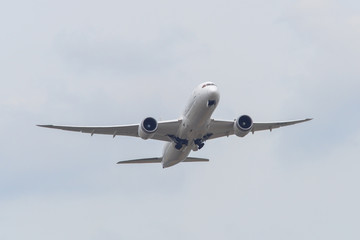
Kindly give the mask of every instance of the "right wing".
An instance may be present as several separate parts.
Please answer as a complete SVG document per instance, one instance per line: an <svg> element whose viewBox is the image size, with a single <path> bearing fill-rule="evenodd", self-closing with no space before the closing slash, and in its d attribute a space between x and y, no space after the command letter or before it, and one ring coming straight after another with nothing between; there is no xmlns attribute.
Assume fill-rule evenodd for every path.
<svg viewBox="0 0 360 240"><path fill-rule="evenodd" d="M227 136L235 134L234 133L234 121L216 120L212 119L210 123L210 128L209 126L208 134L212 135L208 138L211 139ZM309 118L307 119L281 122L259 123L253 123L253 126L250 131L251 132L253 133L257 131L270 130L281 127L292 125L313 120Z"/></svg>
<svg viewBox="0 0 360 240"><path fill-rule="evenodd" d="M41 127L57 129L69 131L81 132L82 133L99 134L111 135L114 137L119 135L123 136L127 136L138 137L138 132L139 124L134 124L130 125L110 126L77 126L55 125L36 125ZM173 120L167 121L158 122L158 128L155 134L152 138L153 139L170 142L171 140L167 135L176 135L178 129L180 125L182 120Z"/></svg>
<svg viewBox="0 0 360 240"><path fill-rule="evenodd" d="M312 118L308 118L308 119L299 120L283 122L264 123L254 123L253 127L251 131L253 132L258 131L268 130L272 131L272 129L283 127L305 122L312 120Z"/></svg>

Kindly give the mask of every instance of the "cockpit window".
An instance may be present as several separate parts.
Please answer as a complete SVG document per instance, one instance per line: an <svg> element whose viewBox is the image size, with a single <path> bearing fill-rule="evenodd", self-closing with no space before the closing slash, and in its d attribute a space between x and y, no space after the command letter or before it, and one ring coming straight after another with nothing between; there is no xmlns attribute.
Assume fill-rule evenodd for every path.
<svg viewBox="0 0 360 240"><path fill-rule="evenodd" d="M208 86L215 86L215 84L213 83L207 83L202 86L202 88L204 88Z"/></svg>

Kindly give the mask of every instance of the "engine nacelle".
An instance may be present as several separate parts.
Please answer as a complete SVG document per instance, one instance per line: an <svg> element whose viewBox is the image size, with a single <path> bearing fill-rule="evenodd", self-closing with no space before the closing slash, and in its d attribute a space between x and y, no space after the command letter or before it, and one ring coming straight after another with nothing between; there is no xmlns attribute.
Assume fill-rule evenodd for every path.
<svg viewBox="0 0 360 240"><path fill-rule="evenodd" d="M243 137L247 135L251 130L253 126L253 122L251 118L247 115L243 115L236 119L236 122L234 122L234 131L235 135L239 137Z"/></svg>
<svg viewBox="0 0 360 240"><path fill-rule="evenodd" d="M152 117L148 117L144 119L139 126L138 130L138 134L141 138L146 140L147 139L152 138L157 130L158 126L158 125L157 121L153 118Z"/></svg>

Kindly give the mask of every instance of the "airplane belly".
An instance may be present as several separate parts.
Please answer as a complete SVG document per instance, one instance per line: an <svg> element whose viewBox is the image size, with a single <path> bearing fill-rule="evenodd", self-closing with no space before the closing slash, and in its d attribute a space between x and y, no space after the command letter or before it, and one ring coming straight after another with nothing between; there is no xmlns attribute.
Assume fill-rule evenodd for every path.
<svg viewBox="0 0 360 240"><path fill-rule="evenodd" d="M200 114L191 116L191 115L184 119L184 123L180 128L178 134L179 137L180 135L180 138L189 140L189 144L192 140L203 137L206 133L208 124L209 124L212 111L205 111L201 109L203 111L198 111L202 113Z"/></svg>
<svg viewBox="0 0 360 240"><path fill-rule="evenodd" d="M163 156L162 163L163 168L171 167L172 166L185 160L188 156L191 150L191 147L184 147L183 149L179 150L176 149L174 143L168 143L165 148Z"/></svg>
<svg viewBox="0 0 360 240"><path fill-rule="evenodd" d="M195 100L187 107L182 118L182 122L177 132L176 136L172 136L174 141L168 144L167 144L164 151L163 158L162 162L163 168L169 167L174 165L185 160L190 153L192 149L196 150L200 149L204 145L203 141L204 137L207 133L207 128L210 121L211 116L216 107L216 103L220 100L217 91L210 92L206 91L202 91L202 94L198 93ZM212 101L212 104L209 104L209 101Z"/></svg>

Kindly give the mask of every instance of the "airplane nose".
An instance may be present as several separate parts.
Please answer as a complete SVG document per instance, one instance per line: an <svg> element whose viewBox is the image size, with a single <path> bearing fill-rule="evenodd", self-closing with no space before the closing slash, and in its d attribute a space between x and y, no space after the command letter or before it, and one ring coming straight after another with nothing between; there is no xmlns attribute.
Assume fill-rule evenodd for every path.
<svg viewBox="0 0 360 240"><path fill-rule="evenodd" d="M209 99L214 100L219 100L219 95L220 97L218 89L216 86L212 86L208 88L208 95Z"/></svg>
<svg viewBox="0 0 360 240"><path fill-rule="evenodd" d="M219 101L220 96L218 90L216 86L212 86L210 87L209 87L207 91L208 91L207 94L207 105L208 107L215 106L216 106Z"/></svg>

